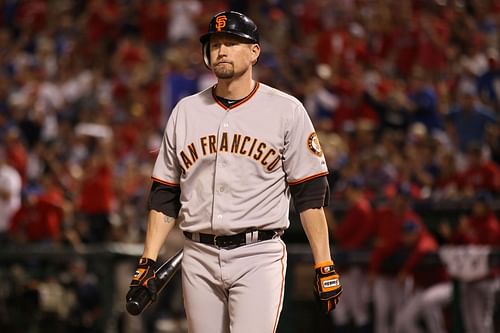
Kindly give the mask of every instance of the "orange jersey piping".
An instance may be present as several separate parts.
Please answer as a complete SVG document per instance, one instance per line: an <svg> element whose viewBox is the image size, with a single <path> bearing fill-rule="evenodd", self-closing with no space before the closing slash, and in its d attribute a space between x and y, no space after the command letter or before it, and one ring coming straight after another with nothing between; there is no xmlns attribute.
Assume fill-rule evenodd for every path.
<svg viewBox="0 0 500 333"><path fill-rule="evenodd" d="M306 177L292 182L288 182L289 185L296 185L307 181L310 180L323 176L328 175L328 174L327 170L326 172L322 172L317 174Z"/></svg>
<svg viewBox="0 0 500 333"><path fill-rule="evenodd" d="M179 184L178 184L166 181L153 177L152 178L151 176L152 180L165 185L174 187L178 187L181 185Z"/></svg>
<svg viewBox="0 0 500 333"><path fill-rule="evenodd" d="M219 106L221 106L224 110L233 109L241 105L246 102L254 96L258 89L260 85L257 81L253 89L250 94L241 100L230 107L225 106L225 105L218 100L216 95L215 94L215 89L216 85L215 84L212 88L212 96L213 98Z"/></svg>
<svg viewBox="0 0 500 333"><path fill-rule="evenodd" d="M281 276L282 280L280 294L280 298L277 311L276 313L274 326L273 333L275 333L276 332L283 303L284 288L285 280L285 267L284 260L286 252L286 248L282 242L283 251L282 249L283 253L281 260L282 269Z"/></svg>

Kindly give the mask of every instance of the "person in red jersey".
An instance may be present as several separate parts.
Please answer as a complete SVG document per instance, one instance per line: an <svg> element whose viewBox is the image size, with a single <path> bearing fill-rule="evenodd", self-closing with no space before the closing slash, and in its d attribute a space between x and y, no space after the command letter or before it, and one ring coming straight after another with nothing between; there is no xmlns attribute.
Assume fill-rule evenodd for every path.
<svg viewBox="0 0 500 333"><path fill-rule="evenodd" d="M490 206L491 195L487 192L481 191L476 194L473 201L471 213L462 217L459 222L458 228L451 234L451 242L455 244L478 245L487 245L496 246L500 245L500 225L497 216Z"/></svg>
<svg viewBox="0 0 500 333"><path fill-rule="evenodd" d="M115 196L113 182L113 171L111 163L111 152L101 145L96 152L90 157L84 170L85 172L81 182L79 206L78 206L82 221L87 226L88 234L82 236L85 242L93 243L98 242L103 242L109 240L111 228L110 216L112 212Z"/></svg>
<svg viewBox="0 0 500 333"><path fill-rule="evenodd" d="M60 241L62 233L61 230L63 218L63 211L64 199L62 190L55 182L52 175L44 175L42 179L42 188L38 191L34 191L26 195L24 204L13 217L10 229L11 236L19 243L32 243L36 242L49 243L56 243Z"/></svg>
<svg viewBox="0 0 500 333"><path fill-rule="evenodd" d="M374 213L371 205L364 193L363 181L359 178L354 178L347 181L344 194L348 207L339 223L332 224L333 233L337 246L346 251L351 251L366 250L370 247L373 233L373 217ZM351 320L356 329L356 333L368 332L370 320L369 311L369 294L366 270L362 266L354 264L345 266L339 265L339 269L343 272L344 279L347 284L343 286L343 303L339 304L333 316L333 320L335 325L335 332L350 332L349 327Z"/></svg>
<svg viewBox="0 0 500 333"><path fill-rule="evenodd" d="M489 268L484 277L470 281L460 281L460 293L462 295L460 302L464 325L467 333L479 332L486 333L492 333L495 331L493 321L495 301L495 294L500 288L500 270L493 268ZM461 217L458 225L454 231L449 228L444 229L444 235L452 244L470 246L485 246L498 247L500 244L500 224L491 206L492 197L490 193L483 191L478 191L475 196L472 203L471 212Z"/></svg>
<svg viewBox="0 0 500 333"><path fill-rule="evenodd" d="M418 333L422 332L419 321L423 320L425 326L429 332L436 333L442 333L446 332L442 308L446 304L450 302L452 294L452 285L448 280L446 272L444 268L439 262L423 264L424 256L437 252L439 248L438 243L433 235L427 229L425 225L412 220L408 220L403 224L402 239L404 247L410 251L398 275L398 279L402 284L408 278L410 278L413 286L410 296L406 300L399 312L396 320L395 327L396 332L409 333Z"/></svg>
<svg viewBox="0 0 500 333"><path fill-rule="evenodd" d="M421 224L421 220L411 207L411 189L408 183L402 183L397 186L395 194L389 198L387 206L379 207L376 214L375 240L369 264L369 283L373 289L374 323L374 333L381 333L390 332L393 328L408 290L408 279L398 281L398 274L402 267L402 260L409 252L404 247L402 234L403 224L412 221L417 224Z"/></svg>

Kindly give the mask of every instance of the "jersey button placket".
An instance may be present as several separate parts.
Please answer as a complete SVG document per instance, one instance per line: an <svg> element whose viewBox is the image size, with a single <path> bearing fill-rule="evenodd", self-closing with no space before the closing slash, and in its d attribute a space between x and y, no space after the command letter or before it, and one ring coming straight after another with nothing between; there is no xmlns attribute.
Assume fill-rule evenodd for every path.
<svg viewBox="0 0 500 333"><path fill-rule="evenodd" d="M224 169L227 165L225 154L224 152L219 151L220 145L218 147L216 155L215 168L214 191L213 215L212 226L215 229L220 229L223 224L224 219L223 215L224 199L222 196L227 190L225 185L220 181L224 179ZM226 115L225 119L223 119L219 126L218 135L218 145L220 144L221 138L223 134L229 126Z"/></svg>

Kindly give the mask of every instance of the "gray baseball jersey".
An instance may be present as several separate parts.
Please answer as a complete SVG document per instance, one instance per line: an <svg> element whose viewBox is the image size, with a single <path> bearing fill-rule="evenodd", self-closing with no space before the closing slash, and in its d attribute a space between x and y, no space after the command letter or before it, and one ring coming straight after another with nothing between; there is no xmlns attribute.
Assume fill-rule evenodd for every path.
<svg viewBox="0 0 500 333"><path fill-rule="evenodd" d="M267 229L286 229L289 225L288 215L290 194L288 185L297 184L327 174L327 167L312 123L303 105L294 97L261 83L256 83L251 94L229 108L217 101L212 88L182 99L173 110L168 122L153 172L153 180L169 185L181 186L181 208L178 219L180 228L185 231L209 233L219 235L231 235L250 228Z"/></svg>

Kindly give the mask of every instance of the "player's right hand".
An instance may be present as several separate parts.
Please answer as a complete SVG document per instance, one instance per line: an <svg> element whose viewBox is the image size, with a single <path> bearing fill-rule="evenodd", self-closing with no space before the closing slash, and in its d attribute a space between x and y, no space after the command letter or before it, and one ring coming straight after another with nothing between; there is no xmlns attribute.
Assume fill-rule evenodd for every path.
<svg viewBox="0 0 500 333"><path fill-rule="evenodd" d="M126 297L128 299L138 290L141 288L146 288L150 295L152 301L155 301L158 291L158 287L157 287L155 270L156 266L156 262L154 260L147 258L140 258L137 265L134 275L130 284L130 287Z"/></svg>
<svg viewBox="0 0 500 333"><path fill-rule="evenodd" d="M322 309L325 314L329 314L335 307L339 301L339 297L342 292L342 287L340 283L339 275L336 271L333 261L328 261L315 265L314 294L320 304Z"/></svg>

